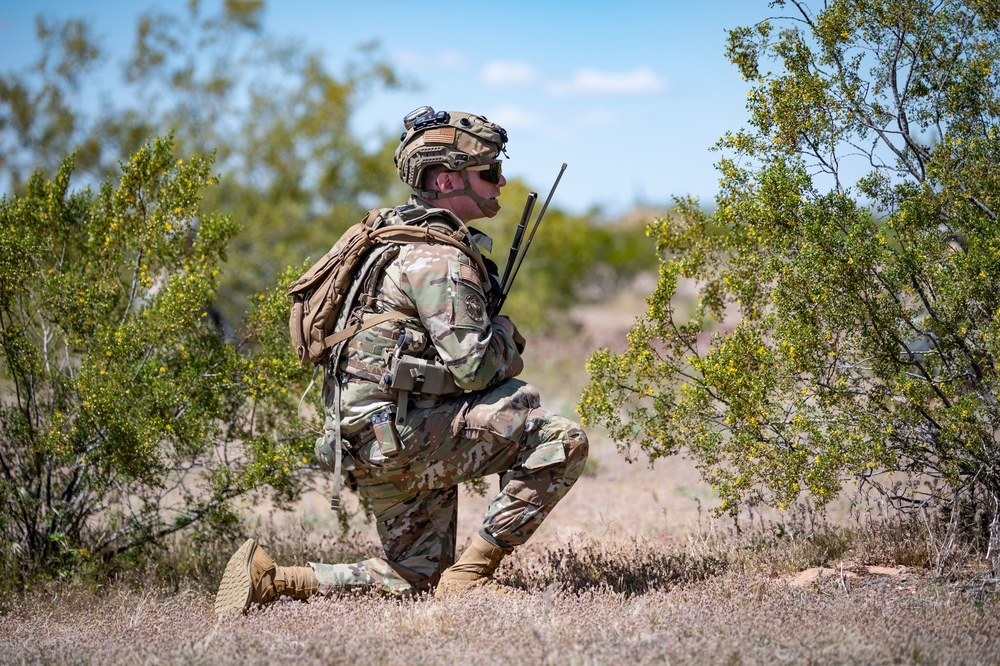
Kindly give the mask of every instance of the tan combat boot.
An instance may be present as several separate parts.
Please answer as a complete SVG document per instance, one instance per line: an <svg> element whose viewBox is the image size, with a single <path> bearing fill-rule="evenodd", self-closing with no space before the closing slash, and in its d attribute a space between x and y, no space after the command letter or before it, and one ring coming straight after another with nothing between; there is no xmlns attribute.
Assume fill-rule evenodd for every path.
<svg viewBox="0 0 1000 666"><path fill-rule="evenodd" d="M435 598L440 599L450 596L457 596L473 589L491 589L498 592L508 592L507 588L493 580L492 576L503 557L512 552L513 548L503 548L491 542L480 533L476 533L468 547L456 563L442 573L435 592Z"/></svg>
<svg viewBox="0 0 1000 666"><path fill-rule="evenodd" d="M246 613L251 605L264 605L272 602L280 595L289 596L296 599L305 599L318 593L318 582L312 567L278 567L253 538L245 541L228 562L220 584L215 603L216 616L223 617L239 612Z"/></svg>

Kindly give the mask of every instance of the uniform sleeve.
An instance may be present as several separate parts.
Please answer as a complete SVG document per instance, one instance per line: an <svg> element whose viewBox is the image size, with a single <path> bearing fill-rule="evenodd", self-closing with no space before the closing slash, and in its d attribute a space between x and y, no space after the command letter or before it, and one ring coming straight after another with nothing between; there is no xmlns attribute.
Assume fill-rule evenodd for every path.
<svg viewBox="0 0 1000 666"><path fill-rule="evenodd" d="M459 249L442 244L416 244L406 246L401 257L401 290L414 304L418 316L444 364L449 368L458 386L466 390L480 390L498 381L518 375L523 364L514 342L502 328L491 323L479 274L471 259Z"/></svg>

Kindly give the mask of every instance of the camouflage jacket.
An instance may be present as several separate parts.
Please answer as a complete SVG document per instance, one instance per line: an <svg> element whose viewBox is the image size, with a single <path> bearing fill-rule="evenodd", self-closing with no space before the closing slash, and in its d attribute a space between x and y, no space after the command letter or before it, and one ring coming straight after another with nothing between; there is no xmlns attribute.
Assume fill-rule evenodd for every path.
<svg viewBox="0 0 1000 666"><path fill-rule="evenodd" d="M398 246L398 254L379 271L372 288L377 300L376 311L396 310L413 314L405 319L388 321L357 334L346 345L340 357L338 375L341 382L341 429L346 433L358 430L371 415L396 402L396 396L383 380L389 355L394 353L402 334L406 334L403 352L424 359L436 359L446 365L461 391L478 391L517 375L523 366L514 341L502 327L491 323L487 310L488 284L484 285L472 259L459 249L448 245L419 243ZM441 210L441 215L432 215L426 222L431 228L450 233L463 223L447 211ZM423 200L413 197L408 204L430 208ZM480 249L470 242L475 251Z"/></svg>

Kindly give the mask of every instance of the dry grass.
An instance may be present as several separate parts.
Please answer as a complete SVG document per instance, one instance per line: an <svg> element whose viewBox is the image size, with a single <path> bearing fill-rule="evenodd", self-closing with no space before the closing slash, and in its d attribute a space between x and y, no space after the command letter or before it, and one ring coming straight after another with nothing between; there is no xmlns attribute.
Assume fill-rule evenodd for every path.
<svg viewBox="0 0 1000 666"><path fill-rule="evenodd" d="M791 512L744 515L738 523L708 519L714 498L688 461L664 460L654 470L625 462L611 443L594 433L589 469L533 539L504 562L498 577L515 590L506 596L485 594L438 602L426 597L401 602L365 595L282 603L219 623L212 613L212 598L221 570L237 543L176 540L132 574L53 581L0 600L0 663L120 664L199 663L447 664L452 663L576 664L931 663L937 664L1000 663L1000 596L974 551L957 550L945 576L938 576L942 542L931 523L897 517L858 518L847 496L823 515L804 507ZM373 527L361 524L352 539L342 540L325 496L308 496L293 514L248 513L247 531L253 530L280 564L303 564L306 560L349 561L378 552ZM622 336L629 317L594 314L577 340L536 344L529 380L540 385L550 407L568 414L584 379L582 360L588 350ZM460 536L474 533L488 499L466 495L459 516Z"/></svg>
<svg viewBox="0 0 1000 666"><path fill-rule="evenodd" d="M218 622L211 613L211 582L192 580L190 587L174 592L129 578L94 589L76 584L52 584L8 602L0 618L0 663L238 663L423 664L480 662L536 664L675 663L933 663L938 664L997 663L1000 657L1000 599L989 588L934 578L920 570L849 573L828 561L828 575L811 576L804 583L762 572L771 565L747 566L748 561L768 560L769 555L740 556L739 539L749 546L756 535L703 536L680 547L640 541L599 544L582 538L555 550L527 547L515 555L500 577L518 589L510 595L481 594L438 602L426 597L402 602L366 595L321 599L308 603L284 601L244 617Z"/></svg>
<svg viewBox="0 0 1000 666"><path fill-rule="evenodd" d="M504 562L498 577L517 591L507 596L483 595L438 603L427 597L401 603L369 595L280 603L238 619L217 622L212 613L212 596L223 565L237 543L173 541L142 571L110 580L54 581L0 601L0 663L234 663L427 664L477 662L536 664L683 663L1000 663L1000 597L972 553L955 562L949 577L934 576L936 536L915 519L851 520L847 512L830 521L806 507L772 517L743 516L739 523L712 520L698 511L700 490L690 481L691 468L681 460L657 471L623 464L608 442L596 441L597 472L581 480L538 535ZM328 509L303 509L294 519L266 520L253 530L280 564L301 564L310 559L352 560L378 551L370 525L350 540L339 539ZM466 496L460 520L464 534L472 532L486 499Z"/></svg>
<svg viewBox="0 0 1000 666"><path fill-rule="evenodd" d="M100 584L55 581L0 602L0 663L205 663L437 664L479 662L537 664L754 663L928 663L941 664L1000 663L1000 595L975 558L965 558L961 575L935 576L932 569L934 536L913 519L865 522L849 526L829 522L806 506L776 520L756 518L736 523L703 519L697 530L646 538L615 533L600 539L583 531L566 538L557 529L517 550L502 565L497 577L513 590L507 596L486 593L438 602L429 597L399 602L365 594L297 602L285 600L240 618L218 621L212 614L212 593L232 544L219 544L195 554L182 541L170 545L145 571ZM330 561L373 553L378 546L364 534L346 542L302 524L256 530L279 563L300 563L321 553ZM893 559L902 552L906 566Z"/></svg>

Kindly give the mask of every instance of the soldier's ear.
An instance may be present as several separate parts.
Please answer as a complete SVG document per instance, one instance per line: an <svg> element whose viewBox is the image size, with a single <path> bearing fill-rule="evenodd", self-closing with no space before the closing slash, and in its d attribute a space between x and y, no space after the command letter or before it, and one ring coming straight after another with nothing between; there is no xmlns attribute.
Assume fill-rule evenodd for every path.
<svg viewBox="0 0 1000 666"><path fill-rule="evenodd" d="M459 172L444 170L437 175L435 179L435 183L439 192L444 193L450 193L454 191L462 189L464 186Z"/></svg>

